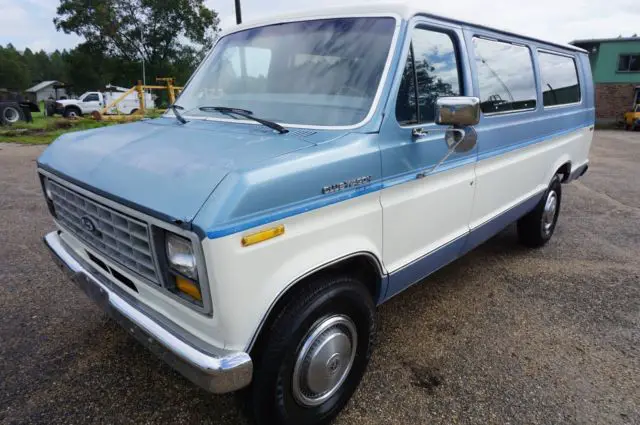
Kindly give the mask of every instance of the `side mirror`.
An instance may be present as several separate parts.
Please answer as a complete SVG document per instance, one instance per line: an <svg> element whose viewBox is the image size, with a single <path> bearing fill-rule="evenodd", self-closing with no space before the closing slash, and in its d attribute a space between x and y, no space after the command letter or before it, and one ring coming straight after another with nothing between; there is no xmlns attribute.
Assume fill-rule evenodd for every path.
<svg viewBox="0 0 640 425"><path fill-rule="evenodd" d="M460 97L441 97L437 99L435 110L435 120L436 124L445 125L452 125L458 127L463 127L472 126L478 124L480 119L480 100L476 97L458 96Z"/></svg>

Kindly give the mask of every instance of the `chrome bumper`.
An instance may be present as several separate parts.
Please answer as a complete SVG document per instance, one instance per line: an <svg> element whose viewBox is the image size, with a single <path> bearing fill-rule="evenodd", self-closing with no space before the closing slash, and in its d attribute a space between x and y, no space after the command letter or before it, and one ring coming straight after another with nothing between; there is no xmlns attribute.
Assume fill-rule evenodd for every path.
<svg viewBox="0 0 640 425"><path fill-rule="evenodd" d="M75 257L71 251L66 248L59 236L59 232L55 231L44 236L44 242L52 252L55 262L69 273L72 280L95 302L136 339L187 378L204 389L214 393L223 393L237 390L248 385L252 377L252 361L249 355L243 352L234 352L216 348L209 348L206 352L187 342L187 338L168 329L109 288L107 282L102 281L103 277L96 272L91 273L91 267L83 264L82 260Z"/></svg>

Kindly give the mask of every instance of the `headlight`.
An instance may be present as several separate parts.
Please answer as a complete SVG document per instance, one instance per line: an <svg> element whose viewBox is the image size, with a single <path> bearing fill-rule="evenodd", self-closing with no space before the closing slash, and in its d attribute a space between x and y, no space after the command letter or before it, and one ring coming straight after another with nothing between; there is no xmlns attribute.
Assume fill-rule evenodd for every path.
<svg viewBox="0 0 640 425"><path fill-rule="evenodd" d="M45 177L44 180L44 188L45 194L47 198L49 201L53 201L53 194L51 189L51 185L49 179Z"/></svg>
<svg viewBox="0 0 640 425"><path fill-rule="evenodd" d="M196 261L191 242L186 239L173 234L167 234L166 241L166 247L167 259L170 267L177 272L189 278L197 281L197 270Z"/></svg>
<svg viewBox="0 0 640 425"><path fill-rule="evenodd" d="M46 203L49 210L51 214L55 217L56 217L55 206L54 208L53 199L53 194L50 181L47 177L42 176L42 186L44 191Z"/></svg>

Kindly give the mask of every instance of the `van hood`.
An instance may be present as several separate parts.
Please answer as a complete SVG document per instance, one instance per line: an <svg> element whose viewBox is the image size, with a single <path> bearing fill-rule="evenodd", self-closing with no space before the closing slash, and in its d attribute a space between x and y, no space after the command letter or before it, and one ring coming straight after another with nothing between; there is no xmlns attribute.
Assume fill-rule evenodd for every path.
<svg viewBox="0 0 640 425"><path fill-rule="evenodd" d="M166 220L191 222L210 194L230 171L247 167L272 158L314 145L318 140L317 134L314 141L305 140L305 134L298 134L294 131L286 134L279 134L263 126L207 121L192 121L182 126L175 119L161 118L146 121L66 134L55 141L39 158L38 165L42 168L95 192ZM336 137L335 132L326 132L324 139Z"/></svg>

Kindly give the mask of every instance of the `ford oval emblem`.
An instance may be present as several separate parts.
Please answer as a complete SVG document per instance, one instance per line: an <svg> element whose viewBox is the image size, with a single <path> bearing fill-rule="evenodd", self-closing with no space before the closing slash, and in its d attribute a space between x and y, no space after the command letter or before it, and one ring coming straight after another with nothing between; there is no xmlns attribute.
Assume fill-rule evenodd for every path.
<svg viewBox="0 0 640 425"><path fill-rule="evenodd" d="M99 234L98 230L95 224L89 216L85 215L80 218L83 228L90 233L94 234L98 236Z"/></svg>

